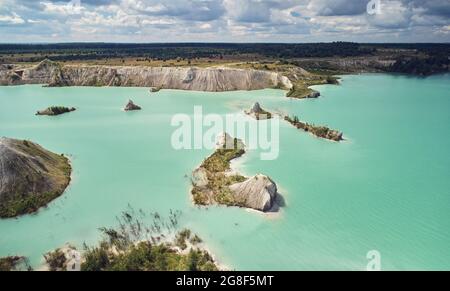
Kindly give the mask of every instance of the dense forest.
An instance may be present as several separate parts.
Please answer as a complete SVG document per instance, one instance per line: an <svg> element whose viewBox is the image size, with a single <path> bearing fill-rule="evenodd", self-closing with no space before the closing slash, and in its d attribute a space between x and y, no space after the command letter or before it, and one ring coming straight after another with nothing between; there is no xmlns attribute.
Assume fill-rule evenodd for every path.
<svg viewBox="0 0 450 291"><path fill-rule="evenodd" d="M57 54L59 60L69 59L86 59L110 57L126 57L130 56L156 58L162 59L211 57L230 55L256 54L267 57L280 58L337 57L359 56L375 54L378 49L405 50L413 50L434 55L450 55L450 44L363 44L343 42L327 43L287 44L256 43L252 44L220 43L168 43L142 44L98 43L72 43L50 44L0 44L0 55L17 54L46 54L50 55Z"/></svg>
<svg viewBox="0 0 450 291"><path fill-rule="evenodd" d="M0 54L4 55L11 54L47 54L49 55L58 54L59 60L103 58L106 57L143 57L163 59L186 58L213 58L227 55L231 56L235 55L256 54L267 57L282 58L317 57L350 56L359 56L373 53L374 48L369 47L354 43L338 42L333 43L307 44L261 44L205 43L128 44L86 43L44 44L0 44Z"/></svg>

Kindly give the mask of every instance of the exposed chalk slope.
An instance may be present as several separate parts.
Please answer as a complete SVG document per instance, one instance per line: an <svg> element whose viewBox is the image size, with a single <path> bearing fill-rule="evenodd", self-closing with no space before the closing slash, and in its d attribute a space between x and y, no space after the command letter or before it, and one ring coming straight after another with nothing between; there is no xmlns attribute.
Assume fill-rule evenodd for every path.
<svg viewBox="0 0 450 291"><path fill-rule="evenodd" d="M64 66L48 60L46 60L33 67L22 69L12 66L0 66L0 85L39 84L47 84L51 86L113 86L146 87L215 92L241 90L255 90L269 88L291 89L292 84L288 78L278 73L266 71L225 68L169 67L124 67L70 65Z"/></svg>

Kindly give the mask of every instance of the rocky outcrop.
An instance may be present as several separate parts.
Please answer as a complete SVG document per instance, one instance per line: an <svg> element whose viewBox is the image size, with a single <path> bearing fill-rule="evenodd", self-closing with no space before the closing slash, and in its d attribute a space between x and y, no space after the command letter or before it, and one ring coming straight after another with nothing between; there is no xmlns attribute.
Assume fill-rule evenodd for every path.
<svg viewBox="0 0 450 291"><path fill-rule="evenodd" d="M132 100L129 100L129 101L126 106L125 105L124 111L135 111L143 109L139 106L135 104L134 103Z"/></svg>
<svg viewBox="0 0 450 291"><path fill-rule="evenodd" d="M31 68L23 70L21 77L22 81L28 84L30 83L41 84L46 84L51 83L58 80L62 78L62 67L57 63L53 62L49 60L45 60L37 65Z"/></svg>
<svg viewBox="0 0 450 291"><path fill-rule="evenodd" d="M195 204L204 206L218 204L222 205L249 208L260 211L265 212L272 210L276 205L278 193L276 184L268 177L263 175L258 175L251 178L247 178L231 171L230 164L231 161L245 154L245 146L241 140L232 137L226 133L219 136L217 146L215 153L206 159L199 168L194 171L192 177L193 188L191 192Z"/></svg>
<svg viewBox="0 0 450 291"><path fill-rule="evenodd" d="M266 71L225 68L167 67L128 67L92 66L70 65L62 66L49 60L45 60L36 66L23 69L20 74L15 73L16 68L9 69L5 65L0 70L0 84L4 85L19 84L47 84L54 87L59 86L113 86L144 87L187 90L217 92L239 90L253 90L269 88L278 88L289 89L293 86L288 78L278 73Z"/></svg>
<svg viewBox="0 0 450 291"><path fill-rule="evenodd" d="M55 116L67 113L72 112L76 110L76 108L72 107L71 108L59 106L52 106L54 107L50 107L44 110L39 111L35 114L38 115L40 115Z"/></svg>
<svg viewBox="0 0 450 291"><path fill-rule="evenodd" d="M12 217L35 212L40 208L46 205L51 201L58 197L64 192L70 181L71 167L67 158L62 155L58 155L46 150L40 146L29 141L18 140L6 138L0 138L0 217L5 218Z"/></svg>
<svg viewBox="0 0 450 291"><path fill-rule="evenodd" d="M149 89L150 94L151 93L155 93L159 92L162 88L161 87L155 88L157 87L153 87Z"/></svg>
<svg viewBox="0 0 450 291"><path fill-rule="evenodd" d="M263 110L258 102L256 102L250 111L250 113L263 113Z"/></svg>
<svg viewBox="0 0 450 291"><path fill-rule="evenodd" d="M262 175L257 175L241 183L234 184L229 187L232 192L234 197L237 201L241 201L247 207L261 211L266 212L271 210L273 206L276 201L277 191L277 186L269 177Z"/></svg>
<svg viewBox="0 0 450 291"><path fill-rule="evenodd" d="M321 95L321 93L317 91L313 90L312 91L312 92L306 95L305 98L308 99L315 99L320 97Z"/></svg>
<svg viewBox="0 0 450 291"><path fill-rule="evenodd" d="M13 85L20 80L21 80L21 76L14 71L15 66L13 65L6 65L2 64L1 66L0 64L0 85Z"/></svg>
<svg viewBox="0 0 450 291"><path fill-rule="evenodd" d="M250 111L246 111L246 114L258 120L265 120L270 119L272 118L272 114L270 112L263 110L258 102L256 102Z"/></svg>

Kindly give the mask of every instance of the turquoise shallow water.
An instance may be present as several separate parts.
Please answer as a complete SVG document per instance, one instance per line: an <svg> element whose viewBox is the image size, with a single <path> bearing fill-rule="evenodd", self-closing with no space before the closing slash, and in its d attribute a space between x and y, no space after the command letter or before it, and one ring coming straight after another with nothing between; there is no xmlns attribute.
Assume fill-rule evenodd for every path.
<svg viewBox="0 0 450 291"><path fill-rule="evenodd" d="M222 263L238 270L364 270L367 264L366 253L372 249L381 252L382 268L392 270L450 270L450 134L450 76L436 76L424 79L385 75L345 76L341 86L321 86L322 98L315 100L291 100L283 97L284 92L277 90L245 92L207 93L164 90L154 95L141 88L43 88L39 86L0 87L0 136L30 139L53 151L70 155L74 166L73 182L65 194L36 215L0 221L0 256L16 254L28 256L35 267L42 263L42 254L68 242L80 245L85 242L93 245L99 238L98 227L114 225L116 216L129 205L149 211L157 211L163 214L173 209L182 211L181 221L204 238L209 247ZM254 101L260 101L266 109L299 115L304 120L343 130L348 141L339 144L317 139L282 123L280 133L280 157L274 161L260 161L258 151L251 151L241 163L242 171L249 175L262 172L271 176L279 185L287 204L278 216L270 218L240 209L216 207L200 210L191 204L189 196L189 179L185 177L209 154L208 150L174 151L169 140L173 131L170 121L174 113L193 113L193 105L202 105L205 113L234 113L250 107ZM80 108L76 112L54 118L34 116L35 111L51 105L65 105ZM130 97L145 109L140 112L124 113L121 109Z"/></svg>

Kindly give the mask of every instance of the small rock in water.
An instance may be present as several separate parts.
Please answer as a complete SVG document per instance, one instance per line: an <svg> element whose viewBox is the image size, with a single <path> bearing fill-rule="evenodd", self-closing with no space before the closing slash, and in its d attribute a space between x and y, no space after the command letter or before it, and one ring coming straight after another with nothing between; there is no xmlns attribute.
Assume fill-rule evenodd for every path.
<svg viewBox="0 0 450 291"><path fill-rule="evenodd" d="M245 113L250 116L258 120L265 120L273 118L271 113L264 110L262 108L258 102L256 102L250 111L246 111Z"/></svg>
<svg viewBox="0 0 450 291"><path fill-rule="evenodd" d="M160 91L162 87L151 87L149 91L151 92L149 93L156 93Z"/></svg>
<svg viewBox="0 0 450 291"><path fill-rule="evenodd" d="M320 97L321 95L321 93L317 91L314 91L312 92L305 97L305 98L310 99L315 99Z"/></svg>
<svg viewBox="0 0 450 291"><path fill-rule="evenodd" d="M132 100L129 100L129 101L125 108L123 109L126 111L131 111L140 110L143 109L139 106L135 104L134 104Z"/></svg>
<svg viewBox="0 0 450 291"><path fill-rule="evenodd" d="M257 102L256 102L253 107L251 111L253 113L263 113L263 111L259 103Z"/></svg>

